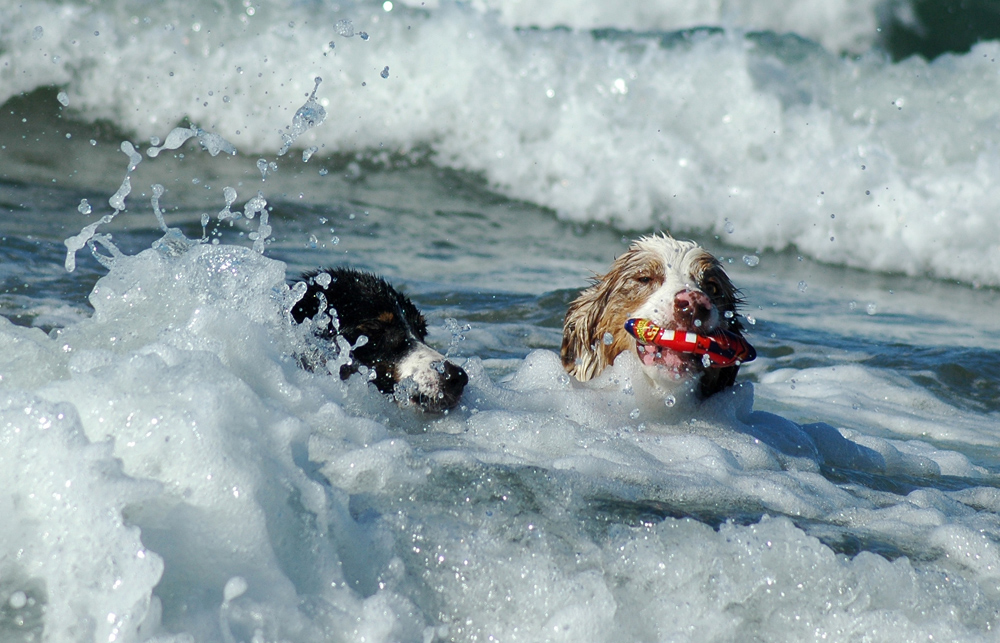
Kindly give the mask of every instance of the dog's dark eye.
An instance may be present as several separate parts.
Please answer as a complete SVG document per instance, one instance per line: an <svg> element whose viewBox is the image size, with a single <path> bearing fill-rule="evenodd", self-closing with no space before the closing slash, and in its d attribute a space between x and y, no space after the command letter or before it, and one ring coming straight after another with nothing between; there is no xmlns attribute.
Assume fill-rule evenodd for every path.
<svg viewBox="0 0 1000 643"><path fill-rule="evenodd" d="M702 290L712 298L719 297L722 293L720 285L714 280L707 280L703 285Z"/></svg>
<svg viewBox="0 0 1000 643"><path fill-rule="evenodd" d="M650 275L639 274L641 275L636 275L633 279L639 283L643 284L647 284L652 283L653 279Z"/></svg>

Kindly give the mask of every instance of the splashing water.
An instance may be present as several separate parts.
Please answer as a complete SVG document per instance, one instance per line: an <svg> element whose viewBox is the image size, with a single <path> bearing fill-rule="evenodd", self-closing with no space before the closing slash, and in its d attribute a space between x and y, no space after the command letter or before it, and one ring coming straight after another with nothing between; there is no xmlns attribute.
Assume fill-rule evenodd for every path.
<svg viewBox="0 0 1000 643"><path fill-rule="evenodd" d="M162 145L155 147L156 143L147 150L147 155L152 158L158 156L161 151L177 149L192 137L196 137L203 148L212 156L216 156L221 152L231 155L237 155L237 149L228 141L218 134L207 132L196 126L190 128L174 128L167 136Z"/></svg>
<svg viewBox="0 0 1000 643"><path fill-rule="evenodd" d="M217 218L221 221L228 219L235 219L239 213L233 213L230 208L237 198L237 193L234 188L227 186L223 190L225 205L223 209L218 213Z"/></svg>
<svg viewBox="0 0 1000 643"><path fill-rule="evenodd" d="M258 191L257 195L249 200L244 209L244 216L248 219L253 219L258 212L260 215L260 222L258 230L249 234L249 238L254 241L253 247L254 251L263 254L266 239L270 236L272 229L268 223L269 215L267 208L267 202L262 193Z"/></svg>
<svg viewBox="0 0 1000 643"><path fill-rule="evenodd" d="M310 129L323 123L326 118L326 112L316 99L316 93L322 80L321 76L316 78L314 87L305 104L298 109L295 114L288 132L281 132L284 144L278 152L278 156L283 156L290 148L297 138Z"/></svg>
<svg viewBox="0 0 1000 643"><path fill-rule="evenodd" d="M458 346L460 343L466 340L466 333L471 330L471 325L467 324L461 324L456 318L447 318L444 322L445 328L451 336L448 346L445 352L445 357L451 357L457 354Z"/></svg>
<svg viewBox="0 0 1000 643"><path fill-rule="evenodd" d="M99 220L84 227L79 233L64 240L67 250L64 266L67 272L74 272L76 265L76 253L95 238L97 228L101 225L111 222L118 213L125 209L125 199L131 192L130 174L142 160L142 156L138 153L130 142L124 140L120 146L121 151L129 157L129 161L124 178L119 188L109 199L109 205L113 208L113 212L104 216ZM110 241L110 237L102 235L97 241L111 252L113 258L120 254ZM98 255L93 245L91 244L92 251L101 263L107 265L104 258ZM83 200L78 209L85 214L90 212L83 212L84 202ZM88 211L91 206L87 205Z"/></svg>
<svg viewBox="0 0 1000 643"><path fill-rule="evenodd" d="M171 228L167 226L163 212L158 201L165 191L164 186L155 183L152 187L151 205L159 225L165 234L153 244L153 248L169 256L179 256L199 242L188 239L178 228Z"/></svg>

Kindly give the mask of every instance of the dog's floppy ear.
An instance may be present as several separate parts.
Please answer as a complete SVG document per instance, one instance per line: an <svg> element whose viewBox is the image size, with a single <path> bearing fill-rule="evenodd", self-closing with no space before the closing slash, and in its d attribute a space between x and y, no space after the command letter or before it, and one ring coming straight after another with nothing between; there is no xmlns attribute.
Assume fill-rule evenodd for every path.
<svg viewBox="0 0 1000 643"><path fill-rule="evenodd" d="M744 302L740 292L734 285L720 262L713 256L706 253L699 270L699 281L702 288L710 297L713 304L723 317L721 324L724 329L742 336L743 327L737 314L737 309ZM704 399L734 384L740 367L736 365L722 368L710 368L705 370L700 379L699 393Z"/></svg>
<svg viewBox="0 0 1000 643"><path fill-rule="evenodd" d="M561 358L564 369L578 380L585 381L592 379L608 365L598 345L598 326L605 311L608 294L607 282L602 277L598 276L591 287L585 290L570 304L564 320Z"/></svg>

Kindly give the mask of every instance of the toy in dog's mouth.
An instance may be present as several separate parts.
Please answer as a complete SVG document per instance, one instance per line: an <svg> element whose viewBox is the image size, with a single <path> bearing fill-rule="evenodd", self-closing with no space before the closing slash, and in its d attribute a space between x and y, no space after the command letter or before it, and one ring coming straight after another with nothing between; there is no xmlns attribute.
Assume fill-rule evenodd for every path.
<svg viewBox="0 0 1000 643"><path fill-rule="evenodd" d="M754 360L756 356L755 348L740 335L720 329L710 334L702 335L689 331L665 329L646 319L631 318L625 322L625 328L636 340L640 359L647 365L662 363L667 366L675 365L678 359L669 360L660 349L667 349L675 353L688 354L701 357L701 363L707 368L722 368L736 366Z"/></svg>

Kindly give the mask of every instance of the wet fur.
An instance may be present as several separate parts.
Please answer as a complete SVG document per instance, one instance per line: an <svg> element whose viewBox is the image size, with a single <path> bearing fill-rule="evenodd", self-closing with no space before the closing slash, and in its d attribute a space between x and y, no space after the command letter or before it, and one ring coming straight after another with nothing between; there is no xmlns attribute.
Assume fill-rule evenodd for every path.
<svg viewBox="0 0 1000 643"><path fill-rule="evenodd" d="M591 285L572 302L565 317L561 353L564 369L580 381L587 381L597 376L623 352L636 350L636 341L624 328L625 321L642 309L666 282L680 283L707 296L716 312L706 323L714 319L714 325L739 334L744 330L737 317L737 308L742 302L740 295L717 259L694 243L675 240L667 234L642 238L632 243L628 250L614 261L607 273L594 277ZM699 379L698 391L704 398L734 384L739 366L707 369L696 363L690 367L690 374ZM694 320L674 311L670 319L655 320L666 328L693 330Z"/></svg>
<svg viewBox="0 0 1000 643"><path fill-rule="evenodd" d="M328 323L320 323L313 329L316 336L331 343L340 335L354 347L362 335L367 338L367 342L351 351L352 362L342 366L339 375L345 380L362 365L375 371L373 382L382 393L399 395L401 385L409 385L411 400L430 412L446 410L456 405L468 380L465 372L426 344L427 327L425 318L411 301L382 278L370 273L346 268L336 268L306 273L299 278L307 284L307 292L291 309L292 318L298 323L315 318L323 312L336 317ZM329 275L330 283L324 287L316 278L324 274ZM315 358L305 359L307 368L316 368Z"/></svg>

